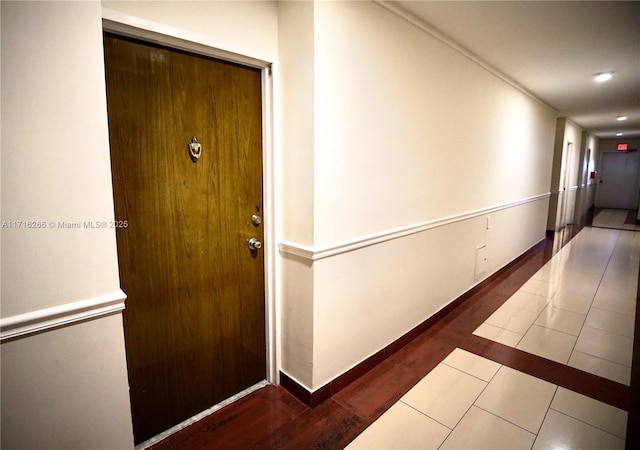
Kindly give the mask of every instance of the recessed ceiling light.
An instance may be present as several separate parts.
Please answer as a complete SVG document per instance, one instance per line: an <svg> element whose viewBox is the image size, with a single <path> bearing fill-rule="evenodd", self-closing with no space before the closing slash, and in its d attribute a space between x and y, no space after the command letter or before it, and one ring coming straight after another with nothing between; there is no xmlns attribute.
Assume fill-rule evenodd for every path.
<svg viewBox="0 0 640 450"><path fill-rule="evenodd" d="M619 116L617 118L618 121L622 121L627 120L627 117L623 115Z"/></svg>
<svg viewBox="0 0 640 450"><path fill-rule="evenodd" d="M621 136L624 134L622 132L618 132L617 134L616 132L616 136Z"/></svg>
<svg viewBox="0 0 640 450"><path fill-rule="evenodd" d="M600 73L595 75L594 77L594 81L601 83L609 80L612 78L612 73L608 72L604 72L606 73Z"/></svg>

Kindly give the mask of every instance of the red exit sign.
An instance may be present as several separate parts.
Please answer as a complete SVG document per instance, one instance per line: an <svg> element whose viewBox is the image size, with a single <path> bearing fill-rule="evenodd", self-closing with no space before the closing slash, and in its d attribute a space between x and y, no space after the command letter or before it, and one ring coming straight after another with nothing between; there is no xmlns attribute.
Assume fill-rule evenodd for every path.
<svg viewBox="0 0 640 450"><path fill-rule="evenodd" d="M620 151L627 151L628 149L628 144L626 143L620 143L619 145L618 143L617 150Z"/></svg>

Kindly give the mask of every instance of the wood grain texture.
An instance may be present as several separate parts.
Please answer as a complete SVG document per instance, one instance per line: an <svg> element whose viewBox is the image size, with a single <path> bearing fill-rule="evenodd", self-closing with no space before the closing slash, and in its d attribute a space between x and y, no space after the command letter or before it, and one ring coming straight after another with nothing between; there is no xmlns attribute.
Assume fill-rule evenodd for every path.
<svg viewBox="0 0 640 450"><path fill-rule="evenodd" d="M127 356L136 444L149 438L265 378L266 366L263 251L251 252L246 243L251 236L263 241L263 229L250 223L252 214L262 214L261 74L256 70L105 34L105 53L111 154L116 220L128 222L128 227L116 229L122 290L128 295L124 317ZM195 164L189 156L188 145L196 135L202 146L202 156Z"/></svg>

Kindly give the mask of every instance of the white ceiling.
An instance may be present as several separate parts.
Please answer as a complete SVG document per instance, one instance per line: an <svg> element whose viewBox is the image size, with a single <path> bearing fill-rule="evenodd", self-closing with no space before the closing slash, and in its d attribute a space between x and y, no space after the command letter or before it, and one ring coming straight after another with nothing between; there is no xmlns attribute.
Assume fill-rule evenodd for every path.
<svg viewBox="0 0 640 450"><path fill-rule="evenodd" d="M623 132L625 137L640 137L640 1L413 1L391 1L418 18L428 26L477 56L483 61L525 88L558 112L559 117L568 117L584 129L601 138L615 138L616 132ZM614 76L610 81L600 84L593 81L592 75L613 70ZM629 120L618 122L616 116L626 115Z"/></svg>

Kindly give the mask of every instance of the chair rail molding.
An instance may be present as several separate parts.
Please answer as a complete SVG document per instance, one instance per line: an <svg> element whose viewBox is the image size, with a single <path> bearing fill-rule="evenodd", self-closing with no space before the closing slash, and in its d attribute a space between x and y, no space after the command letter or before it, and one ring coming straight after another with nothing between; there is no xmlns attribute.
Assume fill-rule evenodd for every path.
<svg viewBox="0 0 640 450"><path fill-rule="evenodd" d="M0 319L0 341L17 338L89 319L93 319L119 312L125 309L126 294L119 290L112 293L92 298L20 314Z"/></svg>
<svg viewBox="0 0 640 450"><path fill-rule="evenodd" d="M282 240L277 244L281 253L297 256L307 260L314 261L338 255L421 232L431 229L467 220L536 201L547 199L551 196L551 191L541 194L494 206L440 218L378 233L364 236L325 247L316 248Z"/></svg>

